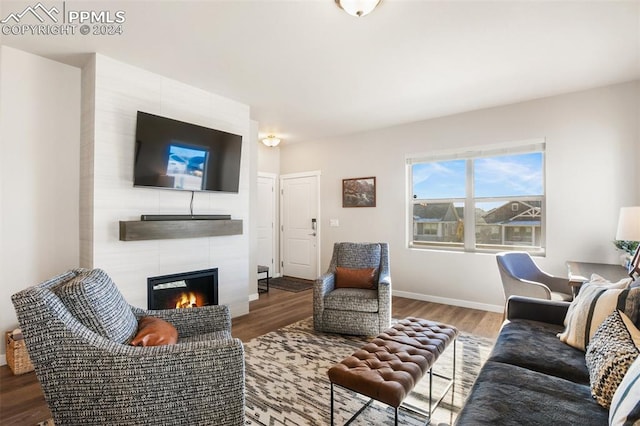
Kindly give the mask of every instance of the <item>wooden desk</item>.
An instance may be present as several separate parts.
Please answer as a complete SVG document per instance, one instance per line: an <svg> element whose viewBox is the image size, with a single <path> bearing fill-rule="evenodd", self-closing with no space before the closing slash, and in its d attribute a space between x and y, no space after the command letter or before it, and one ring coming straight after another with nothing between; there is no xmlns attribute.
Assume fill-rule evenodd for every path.
<svg viewBox="0 0 640 426"><path fill-rule="evenodd" d="M568 271L569 285L572 289L572 292L575 298L581 285L585 282L589 281L593 272L612 282L616 282L624 278L628 278L629 276L626 268L620 265L611 264L593 263L573 261L567 261L566 263Z"/></svg>

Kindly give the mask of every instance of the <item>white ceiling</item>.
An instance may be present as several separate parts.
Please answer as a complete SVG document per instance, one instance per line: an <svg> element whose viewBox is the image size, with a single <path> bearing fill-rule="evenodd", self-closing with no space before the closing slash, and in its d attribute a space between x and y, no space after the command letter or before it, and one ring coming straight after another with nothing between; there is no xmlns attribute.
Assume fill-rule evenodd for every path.
<svg viewBox="0 0 640 426"><path fill-rule="evenodd" d="M354 18L344 13L330 0L126 1L67 1L66 10L123 10L127 14L122 36L1 36L3 44L79 66L89 52L98 52L113 58L248 104L253 118L259 122L261 136L275 132L286 143L316 140L461 112L558 94L640 78L640 1L454 1L384 0L379 8L365 18ZM2 18L36 3L2 0L0 14ZM63 2L41 0L47 8Z"/></svg>

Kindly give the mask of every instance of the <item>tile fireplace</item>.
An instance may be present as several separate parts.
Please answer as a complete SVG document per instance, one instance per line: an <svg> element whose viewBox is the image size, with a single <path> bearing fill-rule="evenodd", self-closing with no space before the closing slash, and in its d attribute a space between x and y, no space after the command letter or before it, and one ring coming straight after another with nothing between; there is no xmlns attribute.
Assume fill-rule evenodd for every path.
<svg viewBox="0 0 640 426"><path fill-rule="evenodd" d="M166 275L148 278L147 290L148 300L148 309L154 310L161 309L172 309L213 305L218 305L218 268Z"/></svg>

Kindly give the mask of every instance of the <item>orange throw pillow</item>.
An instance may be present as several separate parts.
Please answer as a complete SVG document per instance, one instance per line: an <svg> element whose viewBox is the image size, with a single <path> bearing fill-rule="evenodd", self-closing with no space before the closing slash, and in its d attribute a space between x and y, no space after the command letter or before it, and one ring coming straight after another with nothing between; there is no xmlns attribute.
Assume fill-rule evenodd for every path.
<svg viewBox="0 0 640 426"><path fill-rule="evenodd" d="M156 317L147 316L141 318L138 323L138 330L131 343L131 345L138 346L154 346L176 344L178 339L178 333L175 327L166 321Z"/></svg>
<svg viewBox="0 0 640 426"><path fill-rule="evenodd" d="M370 289L374 289L375 285L374 281L376 268L352 269L340 267L336 267L336 279L335 288L351 288Z"/></svg>

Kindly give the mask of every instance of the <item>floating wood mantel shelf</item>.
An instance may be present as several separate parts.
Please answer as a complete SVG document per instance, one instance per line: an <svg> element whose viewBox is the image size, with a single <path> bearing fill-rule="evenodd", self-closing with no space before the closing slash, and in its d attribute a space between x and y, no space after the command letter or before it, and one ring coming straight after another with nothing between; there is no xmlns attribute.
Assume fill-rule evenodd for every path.
<svg viewBox="0 0 640 426"><path fill-rule="evenodd" d="M120 221L120 235L119 239L122 241L134 241L164 239L171 239L194 238L218 236L238 235L242 234L243 220L154 220L152 221Z"/></svg>

